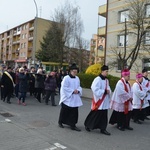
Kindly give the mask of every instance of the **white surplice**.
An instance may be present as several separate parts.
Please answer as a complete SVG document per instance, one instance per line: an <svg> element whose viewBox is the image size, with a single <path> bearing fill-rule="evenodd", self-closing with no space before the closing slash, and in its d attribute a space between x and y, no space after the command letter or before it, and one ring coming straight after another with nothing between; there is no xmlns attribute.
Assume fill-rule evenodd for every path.
<svg viewBox="0 0 150 150"><path fill-rule="evenodd" d="M143 76L143 80L141 84L143 88L143 89L147 94L147 98L146 96L145 100L150 100L150 92L147 91L150 91L150 81L145 79Z"/></svg>
<svg viewBox="0 0 150 150"><path fill-rule="evenodd" d="M141 84L137 82L135 82L132 87L133 91L133 103L132 101L133 105L133 109L140 109L141 107L141 100L145 100L144 101L142 108L144 108L148 106L148 101L144 99L146 97L146 93ZM140 88L141 86L141 90Z"/></svg>
<svg viewBox="0 0 150 150"><path fill-rule="evenodd" d="M125 91L125 87L122 81L120 80L117 82L114 92L112 96L110 104L110 108L118 112L124 112L125 110L125 105L124 107L125 102L129 100L131 97L132 99L132 93L131 88L128 82L127 84L124 78L122 78L122 79L127 87L128 91L129 92ZM131 101L130 103L129 101L128 110L129 111L133 110L132 105Z"/></svg>
<svg viewBox="0 0 150 150"><path fill-rule="evenodd" d="M70 107L78 107L83 105L81 98L82 93L82 89L80 85L80 81L78 77L79 76L75 76L75 78L72 78L68 75L64 77L61 83L60 96L60 100L59 104L63 103L62 102L66 105ZM74 90L78 90L80 92L77 94L73 94Z"/></svg>
<svg viewBox="0 0 150 150"><path fill-rule="evenodd" d="M99 76L95 78L92 83L91 87L93 94L94 101L96 102L100 99L102 99L104 92L105 94L106 83L107 81L107 90L109 90L110 92L110 94L106 94L106 96L103 101L99 108L98 109L98 110L102 110L109 109L111 90L110 88L108 79L102 80L101 77L99 77ZM92 109L92 106L91 107Z"/></svg>

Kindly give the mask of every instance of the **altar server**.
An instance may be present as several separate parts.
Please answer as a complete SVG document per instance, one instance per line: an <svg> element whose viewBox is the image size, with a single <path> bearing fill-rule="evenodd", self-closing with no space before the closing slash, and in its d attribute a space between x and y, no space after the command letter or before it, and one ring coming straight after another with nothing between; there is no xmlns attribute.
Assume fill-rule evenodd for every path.
<svg viewBox="0 0 150 150"><path fill-rule="evenodd" d="M106 130L108 122L108 118L107 114L108 112L110 99L111 91L109 84L109 82L107 78L106 77L108 73L108 66L104 65L101 68L101 74L97 77L96 77L92 83L91 87L93 94L93 96L91 110L86 119L84 124L87 131L90 131L94 129L100 129L101 134L110 135L110 133Z"/></svg>
<svg viewBox="0 0 150 150"><path fill-rule="evenodd" d="M80 129L76 127L76 125L78 121L78 107L83 106L82 101L80 97L82 94L82 89L80 85L80 81L77 75L78 71L78 66L77 68L76 64L72 64L71 68L70 66L70 71L69 75L66 75L63 79L61 83L60 96L60 100L59 104L61 104L61 107L59 119L58 123L59 127L64 128L64 126L63 124L69 125L71 129L77 131L81 131Z"/></svg>
<svg viewBox="0 0 150 150"><path fill-rule="evenodd" d="M144 107L145 109L148 105L148 101L146 100L147 94L142 86L143 76L141 73L138 73L136 76L136 81L133 85L133 118L135 123L139 124L143 123L139 120L143 120L143 122L145 118Z"/></svg>
<svg viewBox="0 0 150 150"><path fill-rule="evenodd" d="M150 116L150 80L148 78L148 71L145 67L142 71L143 77L142 86L144 90L147 94L147 98L146 96L145 100L148 101L149 104L148 107L145 108L145 118L146 120L150 120L147 116Z"/></svg>

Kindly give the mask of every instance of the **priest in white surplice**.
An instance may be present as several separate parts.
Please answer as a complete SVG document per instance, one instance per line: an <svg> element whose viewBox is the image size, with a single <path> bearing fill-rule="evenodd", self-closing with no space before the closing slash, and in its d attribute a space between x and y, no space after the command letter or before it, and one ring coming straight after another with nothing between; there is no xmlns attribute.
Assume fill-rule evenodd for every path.
<svg viewBox="0 0 150 150"><path fill-rule="evenodd" d="M150 120L147 116L150 116L150 79L148 77L148 71L145 67L142 71L143 77L142 86L144 90L147 94L147 97L144 99L147 100L149 104L148 107L145 108L145 118L146 120Z"/></svg>
<svg viewBox="0 0 150 150"><path fill-rule="evenodd" d="M63 124L69 125L70 126L72 130L78 131L82 131L80 129L76 127L76 123L78 122L78 107L82 106L83 104L80 97L82 94L82 89L80 85L80 81L77 75L78 69L76 65L77 64L72 64L71 68L70 66L70 71L69 75L65 76L62 81L61 83L60 96L60 100L59 104L61 104L61 108L60 112L59 121L58 120L59 127L64 128Z"/></svg>
<svg viewBox="0 0 150 150"><path fill-rule="evenodd" d="M130 71L128 69L124 69L122 72L122 78L117 82L112 98L111 97L110 108L114 110L113 111L112 115L111 115L109 123L113 125L117 123L117 128L122 131L126 130L124 129L133 130L132 126L131 128L130 125L130 121L132 113L132 96L131 87L129 83L130 75Z"/></svg>
<svg viewBox="0 0 150 150"><path fill-rule="evenodd" d="M147 105L149 105L147 99L146 101L147 93L142 86L143 76L141 73L138 73L136 76L136 81L133 85L132 90L133 88L133 118L135 123L139 124L143 123L140 120L144 121L145 117L145 108L149 106Z"/></svg>
<svg viewBox="0 0 150 150"><path fill-rule="evenodd" d="M110 135L110 134L106 129L108 123L108 119L107 115L109 107L110 97L111 93L111 89L110 88L108 79L106 77L108 73L108 66L105 65L101 67L101 74L97 77L96 77L92 83L91 87L93 94L93 96L91 110L86 119L84 125L85 125L85 129L88 131L95 129L100 129L101 133L106 135Z"/></svg>

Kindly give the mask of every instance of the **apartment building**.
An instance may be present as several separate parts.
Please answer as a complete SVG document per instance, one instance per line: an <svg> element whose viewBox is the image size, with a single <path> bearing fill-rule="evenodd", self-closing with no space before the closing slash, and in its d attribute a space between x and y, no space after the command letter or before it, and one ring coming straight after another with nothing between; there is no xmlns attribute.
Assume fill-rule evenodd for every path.
<svg viewBox="0 0 150 150"><path fill-rule="evenodd" d="M104 63L105 50L105 46L106 42L105 43L106 33L106 27L104 26L102 26L101 19L102 17L104 22L104 18L106 18L106 5L103 5L99 7L98 10L98 27L97 32L98 33L94 34L93 35L90 42L90 58L89 65L95 64L98 63Z"/></svg>
<svg viewBox="0 0 150 150"><path fill-rule="evenodd" d="M106 16L106 28L105 26L106 32L106 43L105 60L105 64L109 65L111 69L110 70L110 74L120 77L120 71L121 71L120 67L121 63L117 56L118 56L119 52L123 52L122 51L126 46L127 53L129 53L131 49L135 46L136 36L131 35L130 33L135 31L132 27L128 25L130 21L129 15L131 12L130 13L131 7L131 2L133 2L134 1L120 0L107 0L107 4L99 7L99 15ZM135 75L137 72L141 72L141 71L144 67L148 69L150 72L150 57L149 53L150 39L150 33L147 29L147 32L143 38L141 49L140 48L139 54L131 69L131 79L135 79ZM150 20L150 3L146 3L146 0L142 2L145 2L144 12L143 12L145 16L144 20L148 20L143 23L144 27L146 27ZM127 24L127 28L128 33L125 34L125 21ZM127 68L130 62L132 58L131 57L126 65ZM147 52L143 49L146 47L147 48ZM103 31L99 31L100 33ZM141 1L143 0L138 0Z"/></svg>
<svg viewBox="0 0 150 150"><path fill-rule="evenodd" d="M36 18L21 24L13 28L2 33L0 33L0 59L1 63L16 67L17 66L28 65L33 64L33 65L37 63L35 57L35 55L36 51L40 49L40 42L48 29L50 27L51 21L40 18Z"/></svg>
<svg viewBox="0 0 150 150"><path fill-rule="evenodd" d="M90 58L89 65L95 64L98 63L102 63L104 62L104 58L105 44L105 36L102 36L102 34L94 34L90 42Z"/></svg>

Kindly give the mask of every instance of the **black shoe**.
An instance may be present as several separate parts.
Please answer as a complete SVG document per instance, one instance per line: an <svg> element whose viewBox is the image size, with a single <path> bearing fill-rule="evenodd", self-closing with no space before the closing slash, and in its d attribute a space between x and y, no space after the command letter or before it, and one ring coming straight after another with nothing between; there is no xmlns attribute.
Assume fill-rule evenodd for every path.
<svg viewBox="0 0 150 150"><path fill-rule="evenodd" d="M85 125L85 130L89 132L92 131L87 127Z"/></svg>
<svg viewBox="0 0 150 150"><path fill-rule="evenodd" d="M125 131L125 128L123 127L118 126L117 128L121 131Z"/></svg>
<svg viewBox="0 0 150 150"><path fill-rule="evenodd" d="M131 127L126 127L125 129L129 130L133 130L133 128Z"/></svg>
<svg viewBox="0 0 150 150"><path fill-rule="evenodd" d="M52 104L52 106L58 106L56 104Z"/></svg>
<svg viewBox="0 0 150 150"><path fill-rule="evenodd" d="M82 131L80 129L75 126L71 126L71 130L80 131Z"/></svg>
<svg viewBox="0 0 150 150"><path fill-rule="evenodd" d="M58 125L60 128L64 128L63 124L62 123L58 123Z"/></svg>
<svg viewBox="0 0 150 150"><path fill-rule="evenodd" d="M134 122L138 124L142 124L142 122L138 120L134 120Z"/></svg>
<svg viewBox="0 0 150 150"><path fill-rule="evenodd" d="M111 135L108 131L104 130L101 130L101 133L107 135Z"/></svg>
<svg viewBox="0 0 150 150"><path fill-rule="evenodd" d="M150 117L149 119L146 115L145 119L148 120L150 120Z"/></svg>
<svg viewBox="0 0 150 150"><path fill-rule="evenodd" d="M41 100L38 100L39 103L41 103Z"/></svg>
<svg viewBox="0 0 150 150"><path fill-rule="evenodd" d="M9 104L11 104L11 102L9 101L6 102Z"/></svg>

